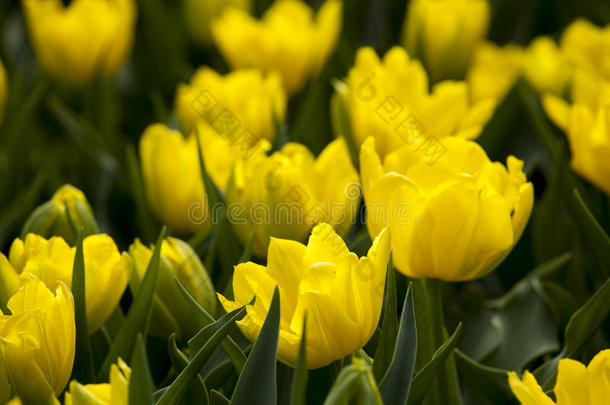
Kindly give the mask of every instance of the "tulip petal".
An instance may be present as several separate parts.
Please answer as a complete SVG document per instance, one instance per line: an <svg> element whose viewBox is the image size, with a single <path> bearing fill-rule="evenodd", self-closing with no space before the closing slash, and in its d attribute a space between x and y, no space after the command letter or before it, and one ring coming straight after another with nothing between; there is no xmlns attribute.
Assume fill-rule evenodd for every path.
<svg viewBox="0 0 610 405"><path fill-rule="evenodd" d="M511 389L522 405L555 405L555 403L544 393L533 375L527 371L523 374L523 380L520 380L515 372L508 372L508 379Z"/></svg>
<svg viewBox="0 0 610 405"><path fill-rule="evenodd" d="M585 365L577 361L570 359L563 359L559 361L557 374L557 378L554 390L558 403L562 405L575 405L590 404L588 387L587 382L587 371Z"/></svg>

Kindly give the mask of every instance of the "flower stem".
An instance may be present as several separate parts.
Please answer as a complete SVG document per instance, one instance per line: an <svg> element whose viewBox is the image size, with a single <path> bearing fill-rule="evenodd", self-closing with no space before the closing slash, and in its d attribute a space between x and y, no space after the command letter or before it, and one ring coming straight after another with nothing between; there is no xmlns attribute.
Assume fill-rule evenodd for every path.
<svg viewBox="0 0 610 405"><path fill-rule="evenodd" d="M420 371L432 358L435 352L449 336L445 327L443 305L440 280L423 278L421 279L413 279L414 305L417 330L418 350L415 370ZM447 360L444 366L437 376L436 380L427 393L424 404L429 405L461 405L462 403L454 355L452 354Z"/></svg>

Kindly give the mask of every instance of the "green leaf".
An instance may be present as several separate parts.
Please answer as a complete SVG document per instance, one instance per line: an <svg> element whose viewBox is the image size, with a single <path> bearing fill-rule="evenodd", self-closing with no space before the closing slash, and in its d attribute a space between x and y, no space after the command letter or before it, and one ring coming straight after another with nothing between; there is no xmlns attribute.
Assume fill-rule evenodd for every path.
<svg viewBox="0 0 610 405"><path fill-rule="evenodd" d="M223 394L218 391L214 390L211 390L210 401L211 405L229 405L231 404L230 400L226 398Z"/></svg>
<svg viewBox="0 0 610 405"><path fill-rule="evenodd" d="M566 328L563 350L555 357L535 370L534 374L539 382L544 382L543 388L545 391L551 389L554 383L557 370L557 365L560 359L572 356L595 332L608 316L610 309L610 279L605 282L585 304L573 314Z"/></svg>
<svg viewBox="0 0 610 405"><path fill-rule="evenodd" d="M397 303L395 277L392 255L391 255L387 267L385 294L384 311L383 323L374 358L373 367L373 372L377 381L381 381L392 361L396 339L398 332Z"/></svg>
<svg viewBox="0 0 610 405"><path fill-rule="evenodd" d="M131 362L131 368L132 370L129 385L129 405L152 405L153 382L150 373L145 344L141 333L138 333L134 350Z"/></svg>
<svg viewBox="0 0 610 405"><path fill-rule="evenodd" d="M414 377L412 382L407 404L410 405L416 405L421 404L428 390L432 385L438 373L441 372L443 366L448 357L452 354L460 338L462 328L462 324L460 323L450 338L446 341L437 349L432 358Z"/></svg>
<svg viewBox="0 0 610 405"><path fill-rule="evenodd" d="M221 346L231 360L238 375L241 371L246 362L246 357L240 347L234 341L231 337L228 336L222 341ZM214 318L202 308L199 304L188 292L181 284L175 276L174 280L183 296L187 301L200 316L203 322L203 325L206 326L214 322Z"/></svg>
<svg viewBox="0 0 610 405"><path fill-rule="evenodd" d="M236 327L235 321L243 316L245 312L245 306L227 314L217 321L207 326L204 330L209 329L213 332L207 341L195 355L174 381L163 394L156 405L169 405L177 404L187 392L193 381L198 375L199 371L204 365L216 348L227 335Z"/></svg>
<svg viewBox="0 0 610 405"><path fill-rule="evenodd" d="M143 179L135 149L133 145L128 145L126 150L127 162L127 169L131 192L136 208L136 214L139 228L144 239L147 243L153 239L155 231L153 225L155 222L146 199L145 188Z"/></svg>
<svg viewBox="0 0 610 405"><path fill-rule="evenodd" d="M591 245L598 257L601 265L605 267L606 272L610 271L610 239L584 202L578 190L573 189L577 217L583 228L583 233L585 238Z"/></svg>
<svg viewBox="0 0 610 405"><path fill-rule="evenodd" d="M508 384L508 378L506 370L485 366L471 359L456 348L455 355L460 373L460 375L469 380L472 384L482 391L496 404L501 405L506 404L507 397L512 399L513 395Z"/></svg>
<svg viewBox="0 0 610 405"><path fill-rule="evenodd" d="M146 336L152 310L152 306L158 273L161 247L162 242L165 236L166 230L163 228L158 238L150 261L137 294L125 319L117 336L113 342L109 351L97 375L97 380L101 380L108 374L111 365L118 357L129 358L132 352L138 332L142 332Z"/></svg>
<svg viewBox="0 0 610 405"><path fill-rule="evenodd" d="M410 284L407 290L403 307L398 334L392 359L387 371L380 384L380 391L385 405L401 405L405 404L408 397L415 366L417 351L417 333L413 303L412 289Z"/></svg>
<svg viewBox="0 0 610 405"><path fill-rule="evenodd" d="M291 385L291 390L290 405L306 405L306 392L308 379L307 360L307 344L306 340L307 330L307 323L306 321L307 315L305 314L303 321L302 335L300 345L296 366L293 373Z"/></svg>
<svg viewBox="0 0 610 405"><path fill-rule="evenodd" d="M279 290L276 285L268 313L255 343L236 385L231 401L231 405L277 405L276 360L280 321L280 303Z"/></svg>
<svg viewBox="0 0 610 405"><path fill-rule="evenodd" d="M82 234L79 230L78 234L72 276L72 292L74 300L76 331L76 347L73 376L77 380L83 384L91 383L95 382L95 374L93 362L93 358L89 336L87 322L86 299L86 287L85 264L83 250L83 239Z"/></svg>
<svg viewBox="0 0 610 405"><path fill-rule="evenodd" d="M195 382L190 387L186 395L186 403L199 403L203 405L209 405L209 396L203 379L198 375ZM168 339L168 353L172 364L178 373L183 371L189 363L189 359L183 352L179 350L176 344L176 336L174 332Z"/></svg>
<svg viewBox="0 0 610 405"><path fill-rule="evenodd" d="M353 137L350 121L349 114L343 101L340 89L344 87L345 83L337 82L333 84L336 90L331 98L331 120L335 137L341 136L345 139L354 167L358 171L359 169L359 148Z"/></svg>
<svg viewBox="0 0 610 405"><path fill-rule="evenodd" d="M223 202L220 192L214 183L206 168L204 157L202 152L202 148L199 131L196 126L195 131L198 150L198 156L200 168L200 172L204 186L205 191L207 196L208 202L209 207L213 207L217 206Z"/></svg>

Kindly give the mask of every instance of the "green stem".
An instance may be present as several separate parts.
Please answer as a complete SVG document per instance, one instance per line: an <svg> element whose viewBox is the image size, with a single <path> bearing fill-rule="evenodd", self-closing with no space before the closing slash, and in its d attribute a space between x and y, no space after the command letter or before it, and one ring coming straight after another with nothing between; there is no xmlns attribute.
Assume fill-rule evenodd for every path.
<svg viewBox="0 0 610 405"><path fill-rule="evenodd" d="M419 370L430 361L436 351L449 336L445 327L442 295L441 290L441 281L436 279L423 279L413 279L414 304L417 329L417 351L416 370ZM454 356L452 353L447 360L443 368L425 397L424 405L461 405L462 403Z"/></svg>

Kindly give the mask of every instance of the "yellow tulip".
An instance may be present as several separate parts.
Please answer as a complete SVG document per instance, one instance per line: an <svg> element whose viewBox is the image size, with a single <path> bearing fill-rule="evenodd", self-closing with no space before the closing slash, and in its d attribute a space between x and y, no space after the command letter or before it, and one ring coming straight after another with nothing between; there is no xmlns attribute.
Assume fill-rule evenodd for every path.
<svg viewBox="0 0 610 405"><path fill-rule="evenodd" d="M534 39L528 46L525 53L524 64L523 68L525 76L529 83L540 93L547 92L558 94L562 94L570 78L570 67L566 58L557 45L554 40L549 37L543 36Z"/></svg>
<svg viewBox="0 0 610 405"><path fill-rule="evenodd" d="M190 338L204 326L201 322L200 316L184 298L174 280L174 276L196 301L209 313L214 314L216 309L216 300L214 294L214 288L207 272L197 255L187 242L168 236L162 243L157 286L152 316L155 321L151 325L150 334L166 339L171 333L176 333L177 339L182 340ZM135 263L135 270L131 280L130 287L135 295L147 270L153 247L149 248L136 239L130 247L129 252Z"/></svg>
<svg viewBox="0 0 610 405"><path fill-rule="evenodd" d="M0 123L2 123L3 118L4 114L4 110L7 98L8 92L8 86L6 74L6 71L3 64L0 59Z"/></svg>
<svg viewBox="0 0 610 405"><path fill-rule="evenodd" d="M572 105L553 95L546 95L543 99L543 105L546 112L555 124L566 133L572 154L571 167L579 174L610 195L610 144L610 84L610 80L603 80L599 77L592 76L589 71L578 70L574 75L572 86Z"/></svg>
<svg viewBox="0 0 610 405"><path fill-rule="evenodd" d="M213 38L221 53L233 69L255 67L267 72L278 71L282 77L284 86L289 93L293 94L301 90L309 77L317 76L337 43L342 21L342 2L338 0L327 0L315 16L312 9L301 0L277 0L259 21L243 10L235 8L228 8L212 24Z"/></svg>
<svg viewBox="0 0 610 405"><path fill-rule="evenodd" d="M86 296L88 329L91 334L104 324L117 306L129 280L133 264L127 253L120 254L114 242L107 234L98 234L86 237L83 242L83 250L85 262ZM28 234L24 240L16 239L11 246L8 261L0 253L0 269L3 279L14 280L20 274L30 273L36 276L51 289L55 289L60 284L71 286L75 252L75 248L70 246L60 237L53 237L48 240L38 235ZM7 296L11 296L14 291L8 291Z"/></svg>
<svg viewBox="0 0 610 405"><path fill-rule="evenodd" d="M199 44L206 46L210 45L212 41L211 32L211 23L213 19L219 16L226 7L234 7L246 11L251 10L251 0L182 0L184 15L189 33L192 39Z"/></svg>
<svg viewBox="0 0 610 405"><path fill-rule="evenodd" d="M45 237L58 236L62 236L68 243L75 244L77 236L76 232L82 229L83 235L90 235L99 233L99 229L92 210L84 194L79 189L67 184L58 189L50 200L34 210L24 225L22 232L22 236L31 233L35 233Z"/></svg>
<svg viewBox="0 0 610 405"><path fill-rule="evenodd" d="M184 133L189 134L194 130L197 122L202 120L206 121L222 136L233 139L240 136L243 141L254 143L261 139L272 140L275 134L275 124L274 120L283 121L285 117L286 103L286 96L281 83L281 77L275 72L265 75L257 69L246 69L234 71L224 76L207 67L199 69L193 77L190 84L179 84L177 91L175 105L177 118Z"/></svg>
<svg viewBox="0 0 610 405"><path fill-rule="evenodd" d="M463 77L472 57L474 47L486 37L490 16L490 8L487 0L414 0L409 3L408 11L403 31L403 43L411 55L422 60L433 81L437 81L441 79L457 79Z"/></svg>
<svg viewBox="0 0 610 405"><path fill-rule="evenodd" d="M468 87L465 82L447 81L438 83L429 91L428 77L419 61L411 59L403 48L395 47L388 51L381 61L372 48L365 47L358 50L354 67L349 72L345 86L337 85L339 93L343 98L349 114L352 133L355 141L359 146L369 136L374 136L380 153L384 156L406 144L416 148L431 142L436 143L438 137L453 135L471 139L477 137L493 112L493 102L485 101L474 104L470 104Z"/></svg>
<svg viewBox="0 0 610 405"><path fill-rule="evenodd" d="M64 283L58 282L55 295L49 290L45 284L29 272L21 276L22 286L7 304L12 315L0 314L0 366L4 369L10 385L0 386L0 397L6 397L6 392L10 392L12 396L19 396L25 403L40 404L52 404L57 403L55 396L61 394L71 374L75 351L75 326L73 297L68 287Z"/></svg>
<svg viewBox="0 0 610 405"><path fill-rule="evenodd" d="M508 372L508 382L513 392L522 405L602 405L607 403L610 396L610 381L608 377L610 373L610 348L598 353L587 366L575 360L569 359L563 359L559 361L554 391L556 398L556 403L545 394L533 375L526 370L523 376L520 380L515 372Z"/></svg>
<svg viewBox="0 0 610 405"><path fill-rule="evenodd" d="M152 208L165 224L175 231L186 234L194 233L210 224L213 212L210 212L203 182L197 149L196 133L192 133L187 137L163 124L152 124L144 131L139 144L142 172L148 200ZM224 190L227 184L235 161L241 157L247 158L258 149L265 150L269 147L265 140L254 140L245 136L229 137L221 136L217 131L204 121L196 123L207 171L218 188Z"/></svg>
<svg viewBox="0 0 610 405"><path fill-rule="evenodd" d="M255 231L253 251L262 258L266 254L270 236L304 241L314 225L321 222L331 223L341 235L345 235L354 223L357 214L360 197L360 190L357 173L353 167L347 147L343 138L339 138L328 145L316 160L312 154L305 146L297 143L288 143L279 151L267 156L264 150L260 149L248 159L237 160L227 191L228 217L243 245L249 241L253 231Z"/></svg>
<svg viewBox="0 0 610 405"><path fill-rule="evenodd" d="M227 312L247 304L247 314L237 325L250 341L255 341L260 331L268 310L275 286L279 286L281 315L278 349L278 360L294 368L298 354L305 313L307 317L307 332L306 336L307 364L308 369L319 368L344 357L363 347L372 336L377 326L382 306L386 268L390 252L390 234L388 230L382 231L374 241L366 257L358 258L356 254L350 252L341 238L329 224L319 224L313 230L307 246L295 241L272 238L269 246L267 267L250 262L237 265L234 272L233 287L235 301L230 301L218 293L219 299ZM248 304L255 295L256 299L253 305Z"/></svg>
<svg viewBox="0 0 610 405"><path fill-rule="evenodd" d="M522 172L523 162L512 156L507 157L507 168L497 162L491 162L481 147L475 142L456 137L442 138L444 153L431 165L426 151L406 146L386 156L383 162L375 150L374 138L367 139L360 152L361 176L367 213L367 226L372 237L376 236L387 226L391 228L395 267L407 276L433 278L449 281L464 281L484 276L493 270L508 254L519 239L525 227L533 206L533 187Z"/></svg>
<svg viewBox="0 0 610 405"><path fill-rule="evenodd" d="M475 51L471 68L469 70L467 76L467 80L471 93L472 100L476 102L484 100L492 100L498 104L505 96L522 73L525 56L525 52L523 48L517 45L509 44L502 47L489 43L482 43Z"/></svg>
<svg viewBox="0 0 610 405"><path fill-rule="evenodd" d="M136 16L135 0L73 0L67 7L63 5L62 0L22 0L23 7L32 45L42 66L50 73L71 82L80 83L88 82L98 74L109 76L113 75L128 57L133 41Z"/></svg>
<svg viewBox="0 0 610 405"><path fill-rule="evenodd" d="M592 74L600 75L606 80L610 80L610 24L602 28L598 27L583 19L579 19L568 26L562 35L560 43L561 48L568 59L578 68L586 71Z"/></svg>
<svg viewBox="0 0 610 405"><path fill-rule="evenodd" d="M116 364L111 364L109 383L92 384L82 385L76 381L72 381L69 386L69 392L66 391L64 405L128 405L129 401L129 382L131 374L131 370L127 364L120 358L119 358Z"/></svg>
<svg viewBox="0 0 610 405"><path fill-rule="evenodd" d="M474 101L489 99L493 100L497 103L501 102L520 76L524 76L537 92L543 93L548 92L561 95L570 80L571 72L571 67L563 52L550 37L542 36L536 38L526 47L510 44L501 47L490 43L483 43L476 49L472 65L467 75L467 80Z"/></svg>

